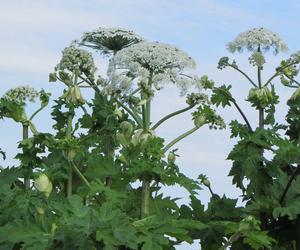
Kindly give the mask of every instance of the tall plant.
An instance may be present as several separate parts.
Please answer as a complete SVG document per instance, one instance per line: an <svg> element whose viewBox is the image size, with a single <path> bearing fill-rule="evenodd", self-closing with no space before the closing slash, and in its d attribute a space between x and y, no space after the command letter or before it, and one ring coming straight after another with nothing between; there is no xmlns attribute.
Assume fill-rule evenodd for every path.
<svg viewBox="0 0 300 250"><path fill-rule="evenodd" d="M232 85L216 87L213 82L208 80L207 88L212 89L212 103L225 107L233 105L243 119L243 123L236 120L230 121L231 137L239 139L237 143L228 156L228 160L232 160L232 166L229 175L233 177L233 184L242 191L242 197L245 205L241 207L236 206L237 200L232 200L225 197L220 198L217 194L213 194L206 176L201 176L202 183L210 188L212 196L206 211L199 201L192 199L191 206L181 208L183 218L191 213L202 222L209 221L208 225L211 232L206 234L204 230L192 232L195 238L200 238L202 249L225 249L229 246L233 249L299 249L300 245L299 240L298 217L299 211L295 205L297 201L298 149L297 131L299 82L295 79L298 73L299 59L299 53L294 54L286 60L282 61L269 78L263 78L262 74L266 63L265 53L272 49L274 55L287 50L287 46L278 35L264 28L255 28L240 34L233 42L227 45L230 52L242 52L246 50L250 52L249 63L256 68L257 78L253 79L242 69L238 66L237 62L226 57L221 58L218 65L218 69L230 68L243 76L249 83L251 87L248 91L247 101L258 112L258 123L255 127L247 115L240 107L230 92ZM279 102L279 97L276 93L274 83L277 78L284 86L297 89L288 102L289 111L287 117L288 125L276 122L275 116L276 106ZM289 137L285 137L285 132Z"/></svg>
<svg viewBox="0 0 300 250"><path fill-rule="evenodd" d="M155 123L151 119L151 103L157 91L161 90L163 84L175 83L185 95L189 88L202 85L203 81L187 72L196 65L194 61L183 52L172 46L166 44L145 42L137 35L127 30L98 28L96 31L85 33L80 41L64 49L61 60L49 76L50 82L61 82L66 87L52 108L53 133L37 132L31 121L37 112L28 119L23 115L24 101L10 109L11 102L1 98L1 117L11 117L24 125L28 124L34 133L20 142L19 147L23 150L17 156L22 166L30 166L30 176L19 167L5 168L0 173L1 187L0 246L7 249L172 249L183 241L192 242L187 231L202 228L203 224L192 219L179 218L179 209L174 199L164 196L160 186L178 184L184 187L194 196L199 188L199 182L188 178L181 173L176 163L176 150L172 146L207 123L213 128L224 127L223 120L215 113L207 96L195 88L197 92L187 95L187 107L167 115ZM155 134L155 129L170 118L193 109L195 127L168 143ZM96 70L92 55L77 46L87 46L110 56L108 78L95 76ZM84 98L82 92L83 87L90 89L95 93L92 101ZM42 105L38 112L47 104L49 94L40 92ZM27 187L24 193L23 186ZM19 179L25 176L25 180Z"/></svg>

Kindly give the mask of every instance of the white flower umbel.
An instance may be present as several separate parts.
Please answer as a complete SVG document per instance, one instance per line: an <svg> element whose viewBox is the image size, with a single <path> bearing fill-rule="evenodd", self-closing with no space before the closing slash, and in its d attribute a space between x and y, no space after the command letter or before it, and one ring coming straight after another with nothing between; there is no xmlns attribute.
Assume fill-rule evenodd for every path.
<svg viewBox="0 0 300 250"><path fill-rule="evenodd" d="M59 63L54 70L58 71L62 71L66 70L77 75L81 75L82 73L89 77L93 78L95 73L96 69L92 55L92 54L84 50L80 49L77 48L73 46L70 46L65 48L62 52L62 57Z"/></svg>
<svg viewBox="0 0 300 250"><path fill-rule="evenodd" d="M195 68L195 61L184 52L173 46L156 42L155 43L149 42L141 42L121 50L111 59L108 69L108 75L113 83L116 74L125 75L140 82L146 82L151 76L151 81L158 90L163 84L173 83L179 87L183 95L190 87L194 86L199 87L201 82L195 77L187 76L189 75L185 72ZM119 81L119 89L123 88L123 81ZM128 83L126 80L126 88L129 88ZM118 84L112 83L116 86Z"/></svg>
<svg viewBox="0 0 300 250"><path fill-rule="evenodd" d="M93 31L84 33L84 34L79 44L88 47L98 50L104 54L115 53L120 50L131 45L142 41L144 39L130 30L114 28L101 28L101 27Z"/></svg>
<svg viewBox="0 0 300 250"><path fill-rule="evenodd" d="M16 102L20 104L25 104L26 100L31 101L29 102L34 102L37 97L39 96L39 92L37 92L34 88L27 86L18 86L20 87L13 88L9 90L4 94L3 98L8 100Z"/></svg>
<svg viewBox="0 0 300 250"><path fill-rule="evenodd" d="M254 28L249 30L238 35L236 39L228 44L228 50L233 53L237 51L241 52L245 49L252 52L258 51L258 48L260 48L261 52L266 52L270 50L271 49L273 49L274 54L276 54L282 51L287 51L288 49L287 45L278 35L267 29L263 28Z"/></svg>

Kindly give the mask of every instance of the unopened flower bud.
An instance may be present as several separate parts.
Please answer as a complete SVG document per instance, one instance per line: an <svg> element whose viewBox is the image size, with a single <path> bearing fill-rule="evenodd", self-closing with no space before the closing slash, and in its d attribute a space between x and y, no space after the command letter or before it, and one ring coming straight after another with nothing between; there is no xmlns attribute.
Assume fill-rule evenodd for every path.
<svg viewBox="0 0 300 250"><path fill-rule="evenodd" d="M117 141L123 146L124 146L124 147L128 145L128 142L126 138L123 133L117 133L116 136Z"/></svg>
<svg viewBox="0 0 300 250"><path fill-rule="evenodd" d="M167 159L168 159L168 163L174 163L176 159L176 154L175 156L174 152L169 152Z"/></svg>
<svg viewBox="0 0 300 250"><path fill-rule="evenodd" d="M40 174L35 180L35 186L38 191L45 193L46 196L48 197L52 191L53 185L52 187L52 183L49 179L48 176L44 174Z"/></svg>
<svg viewBox="0 0 300 250"><path fill-rule="evenodd" d="M131 123L127 121L123 121L120 125L120 127L123 133L126 137L130 137L131 136L133 131L133 127Z"/></svg>
<svg viewBox="0 0 300 250"><path fill-rule="evenodd" d="M208 179L204 179L202 183L206 186L209 187L210 185L210 181Z"/></svg>
<svg viewBox="0 0 300 250"><path fill-rule="evenodd" d="M199 115L195 117L194 121L194 125L199 128L199 127L203 126L206 122L206 117L202 115Z"/></svg>

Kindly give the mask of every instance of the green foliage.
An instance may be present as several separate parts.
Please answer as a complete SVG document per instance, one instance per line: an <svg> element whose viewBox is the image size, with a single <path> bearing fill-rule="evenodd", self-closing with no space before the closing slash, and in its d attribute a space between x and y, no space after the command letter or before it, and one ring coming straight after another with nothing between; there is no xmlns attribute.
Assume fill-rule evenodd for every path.
<svg viewBox="0 0 300 250"><path fill-rule="evenodd" d="M271 44L263 44L264 51L260 51L260 44L256 44L258 37L246 44L242 35L242 46L237 39L240 52L245 44L247 49L259 48L251 54L249 60L258 72L257 82L252 80L235 62L227 57L220 58L218 69L230 68L245 77L252 84L246 100L258 112L259 124L254 128L231 92L233 85L219 85L205 75L200 78L193 76L186 76L200 83L208 93L191 93L186 97L187 107L169 114L153 125L151 118L151 102L160 87L155 79L161 80L161 72L151 71L145 79L132 79L133 72L115 78L105 79L94 75L96 68L91 54L74 46L66 48L63 52L63 58L49 77L49 82L62 82L66 88L61 97L53 101L51 116L54 133L38 132L31 120L50 103L50 94L44 91L36 92L29 88L20 96L19 101L4 96L0 100L0 119L10 118L26 128L30 127L32 133L23 137L18 144L18 151L15 157L19 162L16 166L0 168L0 249L40 249L151 250L155 249L170 250L183 242L191 243L195 240L200 240L201 250L244 249L270 249L281 250L298 249L300 245L300 157L299 145L300 125L300 85L296 78L298 74L299 53L283 61L267 81L263 82L262 73L265 63L264 53L270 46L281 45L277 40ZM177 163L179 149L172 147L179 141L206 124L211 128L225 128L225 123L215 109L229 107L235 108L243 120L236 119L230 122L231 136L236 142L227 158L232 164L229 174L235 186L241 190L242 206L239 200L214 193L214 186L206 175L200 174L196 181L182 174ZM196 127L166 144L164 138L156 135L155 128L175 116L190 111ZM137 43L140 39L129 41L121 30L114 30L115 34L99 29L100 34L90 33L93 39L80 44L108 52L115 52L132 42ZM276 123L276 105L280 102L273 83L274 78L279 78L284 86L297 89L288 101L287 124ZM190 203L178 206L178 198L165 196L164 189L175 185L182 187L190 193ZM25 110L25 99L33 99L38 95L40 99L40 108L28 117ZM198 197L198 191L206 187L211 195L209 202L204 205ZM89 88L93 93L93 99L84 100L81 92L82 87ZM127 90L129 84L137 85L135 90ZM170 82L176 82L177 77L168 75ZM5 161L5 153L0 149L1 155ZM267 33L272 41L273 36Z"/></svg>

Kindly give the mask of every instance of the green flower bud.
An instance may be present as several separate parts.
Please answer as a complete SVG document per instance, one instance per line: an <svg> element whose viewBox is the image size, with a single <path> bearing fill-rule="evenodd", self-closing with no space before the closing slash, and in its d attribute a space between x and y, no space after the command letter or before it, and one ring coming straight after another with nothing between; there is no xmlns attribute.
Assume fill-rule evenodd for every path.
<svg viewBox="0 0 300 250"><path fill-rule="evenodd" d="M146 133L144 133L143 129L140 129L136 130L136 131L134 135L133 135L131 143L132 142L135 146L140 143L142 144L142 145L146 143L149 138L154 137L155 137L155 132L154 130L150 130Z"/></svg>
<svg viewBox="0 0 300 250"><path fill-rule="evenodd" d="M35 180L35 184L34 184L37 190L44 193L48 197L52 191L53 186L47 175L43 174L40 174Z"/></svg>
<svg viewBox="0 0 300 250"><path fill-rule="evenodd" d="M136 130L136 131L132 138L132 141L131 141L134 146L135 146L139 143L139 139L142 133L143 133L143 129L140 129Z"/></svg>
<svg viewBox="0 0 300 250"><path fill-rule="evenodd" d="M194 121L194 125L199 128L199 127L203 126L206 122L206 117L203 115L199 115L195 117Z"/></svg>
<svg viewBox="0 0 300 250"><path fill-rule="evenodd" d="M251 102L255 105L260 108L265 108L268 104L273 98L272 94L269 89L265 86L266 87L258 88L252 88L249 90L248 99Z"/></svg>
<svg viewBox="0 0 300 250"><path fill-rule="evenodd" d="M75 96L75 100L79 102L80 103L84 104L86 102L83 97L80 89L79 86L75 85L74 88Z"/></svg>
<svg viewBox="0 0 300 250"><path fill-rule="evenodd" d="M60 97L66 100L68 102L75 104L84 104L86 102L83 97L81 93L81 92L80 88L76 85L72 86Z"/></svg>
<svg viewBox="0 0 300 250"><path fill-rule="evenodd" d="M116 136L117 141L123 146L124 146L124 147L128 145L128 142L126 138L123 133L117 133Z"/></svg>
<svg viewBox="0 0 300 250"><path fill-rule="evenodd" d="M131 123L127 121L123 121L120 125L120 127L123 133L126 137L130 137L132 135L133 131L133 127Z"/></svg>
<svg viewBox="0 0 300 250"><path fill-rule="evenodd" d="M175 156L174 152L169 152L167 159L168 159L168 163L170 163L170 164L175 162L176 158L176 154Z"/></svg>
<svg viewBox="0 0 300 250"><path fill-rule="evenodd" d="M206 186L209 187L210 185L210 181L208 179L204 179L202 183Z"/></svg>
<svg viewBox="0 0 300 250"><path fill-rule="evenodd" d="M148 139L152 136L150 133L142 133L140 137L139 136L139 141L142 145L146 143Z"/></svg>

